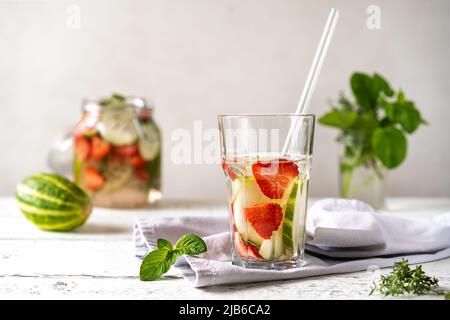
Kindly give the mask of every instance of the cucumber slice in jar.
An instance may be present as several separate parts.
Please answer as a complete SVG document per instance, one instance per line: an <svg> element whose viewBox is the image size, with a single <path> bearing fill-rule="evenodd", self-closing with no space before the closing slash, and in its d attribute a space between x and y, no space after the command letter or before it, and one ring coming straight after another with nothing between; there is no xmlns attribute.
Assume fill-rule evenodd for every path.
<svg viewBox="0 0 450 320"><path fill-rule="evenodd" d="M103 114L102 118L98 126L98 129L102 137L111 144L120 146L133 144L137 140L138 136L137 130L135 125L136 115L132 110L125 110L122 108L116 108L118 109L105 110Z"/></svg>
<svg viewBox="0 0 450 320"><path fill-rule="evenodd" d="M156 158L160 151L160 139L159 130L156 125L152 121L146 122L140 124L141 129L138 146L139 152L142 158L148 161L150 161Z"/></svg>
<svg viewBox="0 0 450 320"><path fill-rule="evenodd" d="M102 189L97 192L97 194L105 194L103 195L111 194L117 191L122 188L127 184L128 184L130 180L133 176L133 172L131 167L127 165L121 165L119 166L108 166L103 173L106 182Z"/></svg>

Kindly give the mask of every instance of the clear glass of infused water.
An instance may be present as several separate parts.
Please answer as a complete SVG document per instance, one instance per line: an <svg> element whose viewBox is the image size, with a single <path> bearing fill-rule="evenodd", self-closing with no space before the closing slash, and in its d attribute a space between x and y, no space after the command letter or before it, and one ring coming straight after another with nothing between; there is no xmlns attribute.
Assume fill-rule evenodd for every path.
<svg viewBox="0 0 450 320"><path fill-rule="evenodd" d="M307 207L309 172L310 172L315 119L313 115L281 114L265 114L263 115L222 115L218 116L221 142L222 167L226 176L228 199L230 232L232 247L232 263L241 267L280 270L301 266L305 249L305 227ZM289 148L283 147L288 139L291 143Z"/></svg>

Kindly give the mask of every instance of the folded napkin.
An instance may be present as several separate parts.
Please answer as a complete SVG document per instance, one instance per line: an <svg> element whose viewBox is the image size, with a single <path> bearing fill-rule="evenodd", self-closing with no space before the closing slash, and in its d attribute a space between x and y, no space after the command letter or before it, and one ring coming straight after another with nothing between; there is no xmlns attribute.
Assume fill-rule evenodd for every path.
<svg viewBox="0 0 450 320"><path fill-rule="evenodd" d="M137 257L142 259L149 251L155 249L157 238L164 238L174 243L184 233L194 233L204 238L209 251L197 257L184 256L177 259L174 267L184 278L197 287L225 284L300 278L329 274L353 272L366 270L370 267L389 267L402 258L407 258L410 263L421 263L450 257L450 212L425 219L405 219L378 213L370 206L357 200L325 199L317 202L309 209L306 228L307 234L306 254L302 267L281 271L247 269L231 265L230 244L227 215L201 217L195 216L153 218L140 218L135 221L134 234Z"/></svg>

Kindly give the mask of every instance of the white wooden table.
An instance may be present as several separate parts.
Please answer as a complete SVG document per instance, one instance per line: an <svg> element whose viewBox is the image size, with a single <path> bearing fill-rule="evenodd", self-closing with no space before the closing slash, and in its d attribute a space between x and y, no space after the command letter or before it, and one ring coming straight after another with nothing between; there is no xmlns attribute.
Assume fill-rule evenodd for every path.
<svg viewBox="0 0 450 320"><path fill-rule="evenodd" d="M183 279L172 279L153 282L140 282L137 276L140 262L134 257L132 234L133 219L136 217L177 215L193 213L210 214L226 214L224 204L188 203L173 201L164 201L155 208L127 211L95 209L92 216L86 225L72 233L54 233L39 231L20 214L13 198L0 198L0 299L138 299L331 299L371 299L380 297L368 296L372 281L379 278L379 271L369 271L296 280L237 285L229 285L197 289L192 287ZM450 211L450 198L440 199L392 199L388 201L389 214L413 217L426 217L431 215ZM423 264L425 271L434 276L438 277L442 286L450 289L450 258L439 261ZM442 298L433 295L420 298ZM380 272L389 272L388 268Z"/></svg>

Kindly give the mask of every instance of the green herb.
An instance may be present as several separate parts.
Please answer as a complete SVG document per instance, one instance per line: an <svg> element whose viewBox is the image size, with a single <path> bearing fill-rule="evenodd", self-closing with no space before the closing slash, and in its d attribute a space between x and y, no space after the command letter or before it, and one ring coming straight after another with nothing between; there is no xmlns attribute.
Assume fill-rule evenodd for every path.
<svg viewBox="0 0 450 320"><path fill-rule="evenodd" d="M194 255L202 253L207 251L207 248L205 242L199 237L193 234L186 234L181 237L178 240L175 246L175 250L179 256L185 254L189 255Z"/></svg>
<svg viewBox="0 0 450 320"><path fill-rule="evenodd" d="M125 100L125 96L121 94L115 93L112 94L112 99L117 99L115 100L123 101Z"/></svg>
<svg viewBox="0 0 450 320"><path fill-rule="evenodd" d="M140 270L140 279L143 281L151 281L159 279L162 275L169 271L170 268L175 261L176 257L172 251L166 250L157 249L157 250L152 251L146 256L141 265Z"/></svg>
<svg viewBox="0 0 450 320"><path fill-rule="evenodd" d="M140 267L140 280L145 281L151 281L160 279L162 275L169 271L170 267L175 263L177 257L185 254L190 255L197 255L206 252L207 248L205 243L199 236L192 234L186 234L179 238L175 246L172 245L168 240L162 239L157 239L157 249L150 252L143 260Z"/></svg>
<svg viewBox="0 0 450 320"><path fill-rule="evenodd" d="M373 169L378 176L382 178L381 166L390 169L398 167L405 160L407 152L407 142L406 135L415 132L421 124L427 124L413 102L407 99L402 90L395 92L384 78L376 73L372 75L357 72L351 76L350 85L354 98L354 102L341 93L337 103L332 104L330 111L321 116L318 120L320 124L340 129L337 141L344 145L344 155L341 170L344 175L342 194L345 198L354 169L362 165Z"/></svg>
<svg viewBox="0 0 450 320"><path fill-rule="evenodd" d="M427 276L423 270L421 265L417 266L413 269L411 269L406 259L402 259L401 261L395 263L393 270L389 275L382 275L378 284L374 283L374 285L371 289L370 295L376 292L378 292L385 296L391 295L394 296L406 294L411 294L422 295L432 293L442 294L441 292L434 290L439 287L437 279Z"/></svg>
<svg viewBox="0 0 450 320"><path fill-rule="evenodd" d="M103 99L100 101L100 105L104 107L113 108L122 108L126 107L125 98L126 100L125 96L117 93L113 93L110 98Z"/></svg>
<svg viewBox="0 0 450 320"><path fill-rule="evenodd" d="M167 250L173 250L173 246L168 240L162 239L158 239L157 242L157 248L162 250L166 249Z"/></svg>

